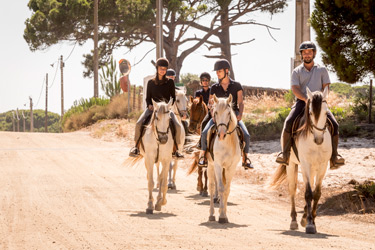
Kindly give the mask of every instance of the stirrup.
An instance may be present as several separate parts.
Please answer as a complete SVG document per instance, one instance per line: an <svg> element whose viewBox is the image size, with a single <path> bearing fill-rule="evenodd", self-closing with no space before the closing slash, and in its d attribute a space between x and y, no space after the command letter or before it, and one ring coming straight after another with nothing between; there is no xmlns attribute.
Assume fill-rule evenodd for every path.
<svg viewBox="0 0 375 250"><path fill-rule="evenodd" d="M201 156L199 159L198 163L198 167L206 168L208 164L207 163L207 158L206 160L205 156Z"/></svg>
<svg viewBox="0 0 375 250"><path fill-rule="evenodd" d="M245 169L246 170L250 169L254 169L254 165L253 167L251 160L247 157L246 156L244 163L243 161L242 165Z"/></svg>
<svg viewBox="0 0 375 250"><path fill-rule="evenodd" d="M129 156L134 157L138 157L140 154L139 149L136 147L134 147L130 150L129 155Z"/></svg>
<svg viewBox="0 0 375 250"><path fill-rule="evenodd" d="M288 159L285 159L284 157L284 153L282 152L280 152L277 157L276 160L277 163L282 164L288 165Z"/></svg>
<svg viewBox="0 0 375 250"><path fill-rule="evenodd" d="M335 161L331 159L330 162L330 169L333 170L337 169L344 165L345 165L345 159L342 158L342 156L338 154L335 158L338 156L340 156L343 161L344 162L339 163L341 162L335 162Z"/></svg>

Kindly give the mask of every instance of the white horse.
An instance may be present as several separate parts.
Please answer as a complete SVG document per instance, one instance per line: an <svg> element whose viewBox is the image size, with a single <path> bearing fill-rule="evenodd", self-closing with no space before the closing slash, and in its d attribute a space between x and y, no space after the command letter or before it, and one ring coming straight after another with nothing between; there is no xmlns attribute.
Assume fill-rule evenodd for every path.
<svg viewBox="0 0 375 250"><path fill-rule="evenodd" d="M207 155L208 165L209 191L210 193L210 212L209 221L215 221L214 208L215 180L217 184L217 189L220 201L219 208L219 223L228 223L227 213L227 202L230 191L230 187L232 179L235 173L236 167L241 159L241 150L238 136L236 131L237 119L232 107L232 97L230 94L229 98L218 98L214 94L214 100L215 104L213 110L213 117L216 123L216 135L214 139L213 152L214 160L209 152Z"/></svg>
<svg viewBox="0 0 375 250"><path fill-rule="evenodd" d="M157 103L153 101L154 111L151 118L150 125L145 129L145 133L141 140L144 147L140 147L140 153L144 158L147 171L148 187L149 194L148 205L146 211L147 214L152 214L154 209L152 192L154 187L154 181L153 176L154 164L158 165L162 164L162 170L160 174L158 172L158 178L160 185L155 208L156 211L161 211L161 206L167 203L166 197L167 189L168 189L167 185L168 171L172 158L173 146L174 144L170 127L170 114L172 106L172 100L167 104L164 102Z"/></svg>
<svg viewBox="0 0 375 250"><path fill-rule="evenodd" d="M298 165L300 165L304 181L306 187L305 194L305 199L306 203L303 216L301 220L301 225L306 228L306 233L312 234L316 233L315 219L316 215L317 205L321 195L321 188L322 184L332 152L332 147L331 136L326 124L328 107L326 100L328 93L328 87L326 87L323 93L316 91L312 93L307 87L308 101L305 108L305 113L301 120L302 126L298 131L296 136L295 143L298 153L298 158L292 147L288 166L280 165L273 176L271 180L270 186L276 188L286 179L288 180L289 192L291 200L291 216L292 220L289 229L294 230L298 229L298 224L296 220L297 215L295 207L295 197L297 184L298 170ZM313 199L313 207L310 206Z"/></svg>
<svg viewBox="0 0 375 250"><path fill-rule="evenodd" d="M188 99L186 98L185 91L176 89L176 100L172 108L172 110L177 118L177 119L181 125L181 136L180 140L182 143L182 145L178 145L178 148L181 149L183 148L185 140L185 131L183 128L182 121L184 121L187 119L187 115ZM174 158L170 165L169 169L168 188L169 189L175 190L176 188L176 173L178 165L178 160ZM159 167L158 169L158 174L159 172Z"/></svg>

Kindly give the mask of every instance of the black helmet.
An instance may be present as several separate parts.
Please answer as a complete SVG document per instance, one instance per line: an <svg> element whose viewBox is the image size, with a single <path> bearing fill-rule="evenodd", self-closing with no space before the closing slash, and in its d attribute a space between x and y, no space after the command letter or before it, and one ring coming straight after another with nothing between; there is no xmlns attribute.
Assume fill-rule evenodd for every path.
<svg viewBox="0 0 375 250"><path fill-rule="evenodd" d="M166 76L176 76L176 72L172 69L168 69L166 73Z"/></svg>
<svg viewBox="0 0 375 250"><path fill-rule="evenodd" d="M209 73L205 72L203 72L202 74L201 72L200 79L201 81L203 78L207 78L210 82L211 78L211 77Z"/></svg>
<svg viewBox="0 0 375 250"><path fill-rule="evenodd" d="M214 71L217 71L221 69L230 69L230 62L229 64L228 60L224 59L220 59L216 61L214 65Z"/></svg>
<svg viewBox="0 0 375 250"><path fill-rule="evenodd" d="M306 41L302 42L299 48L300 53L302 53L303 50L311 49L315 52L316 51L316 47L314 43L310 41Z"/></svg>
<svg viewBox="0 0 375 250"><path fill-rule="evenodd" d="M158 60L157 58L156 65L155 64L156 68L160 66L163 67L167 67L167 69L169 65L169 61L165 58L159 58Z"/></svg>

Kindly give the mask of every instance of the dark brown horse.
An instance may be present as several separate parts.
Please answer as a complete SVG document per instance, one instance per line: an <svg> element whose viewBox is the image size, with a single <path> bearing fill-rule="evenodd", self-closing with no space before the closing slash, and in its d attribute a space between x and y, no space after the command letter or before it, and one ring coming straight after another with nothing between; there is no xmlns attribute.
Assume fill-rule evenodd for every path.
<svg viewBox="0 0 375 250"><path fill-rule="evenodd" d="M188 129L189 133L194 134L200 135L201 133L201 125L204 118L207 115L208 111L207 107L203 100L202 96L194 98L190 97L191 106L190 109L190 118L189 125ZM208 189L207 183L208 181L207 173L205 170L204 175L205 179L205 183L203 185L203 172L202 168L198 168L198 178L197 191L199 191L202 196L207 197L208 195L207 189ZM195 162L198 163L199 153L200 152L195 152Z"/></svg>

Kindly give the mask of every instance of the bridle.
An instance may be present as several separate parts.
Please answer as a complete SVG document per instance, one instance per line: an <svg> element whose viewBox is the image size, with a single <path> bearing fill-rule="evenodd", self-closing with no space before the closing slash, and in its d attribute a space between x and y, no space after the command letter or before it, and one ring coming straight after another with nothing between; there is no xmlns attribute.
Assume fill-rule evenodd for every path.
<svg viewBox="0 0 375 250"><path fill-rule="evenodd" d="M168 125L166 132L162 132L158 130L157 125L155 125L155 127L156 135L155 133L156 139L159 143L160 142L159 135L163 136L167 136L169 132L170 126L169 122ZM158 119L157 115L157 111L154 111L154 115L156 120ZM169 112L169 111L165 111L164 114L170 113Z"/></svg>
<svg viewBox="0 0 375 250"><path fill-rule="evenodd" d="M325 132L327 127L327 123L326 122L323 128L321 128L317 127L312 121L311 117L310 120L310 124L312 128L311 130L310 128L311 133L313 133L313 129L315 129L321 132L323 132L324 135ZM322 103L325 102L323 103L327 103L326 100L323 100ZM309 113L310 117L312 115L310 111Z"/></svg>
<svg viewBox="0 0 375 250"><path fill-rule="evenodd" d="M231 114L232 110L229 114L229 120L227 124L223 123L221 123L217 125L216 126L216 131L218 135L218 130L220 126L224 126L225 127L227 132L226 133L224 136L232 134L236 129L237 125L236 125L232 131L228 132L229 127L230 123L232 120ZM216 114L214 114L215 121L217 120L216 118ZM227 105L227 107L231 109L230 105Z"/></svg>

